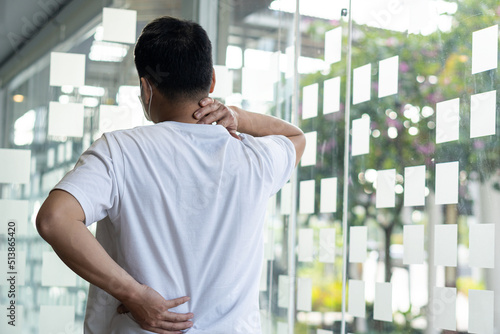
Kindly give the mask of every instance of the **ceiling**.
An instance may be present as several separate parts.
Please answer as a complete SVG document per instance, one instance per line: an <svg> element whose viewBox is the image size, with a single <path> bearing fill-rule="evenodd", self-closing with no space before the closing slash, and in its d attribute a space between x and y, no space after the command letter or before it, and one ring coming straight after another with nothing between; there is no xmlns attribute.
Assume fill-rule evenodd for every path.
<svg viewBox="0 0 500 334"><path fill-rule="evenodd" d="M68 16L63 13L70 11L76 11L76 15L69 19L75 21L78 15L81 22L83 16L82 9L92 5L98 9L107 6L136 10L138 14L137 37L146 23L159 16L166 15L181 17L185 15L185 7L194 6L203 0L0 0L0 73L6 70L13 72L11 64L19 63L19 69L29 66L30 56L36 61L36 54L42 52L45 47L52 48L45 41L42 30L48 28L52 35L57 34L64 19L68 21ZM277 12L267 10L272 0L218 0L220 20L224 21L225 12L230 13L228 25L218 27L227 30L227 35L223 36L227 43L256 48L263 38L286 43L291 42L279 38L280 27L287 29L293 28L291 20L294 16L286 13L280 18ZM87 61L87 78L91 81L102 82L117 80L131 84L136 82L131 49L123 64L99 63ZM94 38L88 34L86 39L74 44L68 52L88 54ZM286 45L274 45L273 49L285 50ZM309 55L308 48L303 48L302 55ZM308 39L306 34L303 41L304 47ZM8 77L0 75L5 83ZM289 36L286 32L281 32L283 37ZM116 72L123 74L117 78ZM26 60L21 64L20 59Z"/></svg>
<svg viewBox="0 0 500 334"><path fill-rule="evenodd" d="M10 58L14 56L18 50L31 39L35 37L42 27L48 24L59 13L62 8L68 4L71 0L44 0L40 1L32 0L0 0L0 67Z"/></svg>
<svg viewBox="0 0 500 334"><path fill-rule="evenodd" d="M42 27L49 25L59 12L73 0L0 0L0 68L22 48L27 42L35 37ZM117 6L123 8L138 10L138 22L148 22L160 15L167 15L180 16L182 4L182 0L149 0L145 1L131 0L115 0ZM272 0L255 0L251 1L231 0L219 0L219 6L223 9L226 7L235 13L234 22L241 22L248 15L258 10L267 8Z"/></svg>

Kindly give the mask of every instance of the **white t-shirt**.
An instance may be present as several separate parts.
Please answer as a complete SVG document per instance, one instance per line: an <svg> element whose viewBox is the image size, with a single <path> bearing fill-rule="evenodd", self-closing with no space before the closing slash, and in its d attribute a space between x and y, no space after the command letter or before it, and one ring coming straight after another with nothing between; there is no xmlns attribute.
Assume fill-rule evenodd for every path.
<svg viewBox="0 0 500 334"><path fill-rule="evenodd" d="M106 133L81 156L75 167L54 187L71 193L79 202L85 214L87 226L99 220L96 237L113 259L139 282L154 288L167 300L190 295L190 301L171 310L180 313L194 312L193 327L186 331L192 334L202 333L219 334L235 333L248 334L261 333L258 301L260 276L263 260L263 223L269 197L276 193L290 179L295 163L295 147L289 139L281 135L260 137L241 134L242 141L233 138L223 126L194 124L170 121L148 126ZM134 334L151 332L140 329L129 314L118 314L116 309L120 302L102 290L91 285L88 298L84 333L100 334L107 333Z"/></svg>

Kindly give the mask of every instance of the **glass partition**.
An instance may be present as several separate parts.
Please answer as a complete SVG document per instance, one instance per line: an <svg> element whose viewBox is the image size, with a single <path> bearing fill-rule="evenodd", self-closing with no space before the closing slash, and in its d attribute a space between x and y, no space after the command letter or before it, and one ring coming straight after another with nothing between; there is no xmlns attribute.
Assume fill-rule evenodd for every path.
<svg viewBox="0 0 500 334"><path fill-rule="evenodd" d="M471 1L377 1L366 3L352 0L352 93L350 122L352 146L349 162L348 215L349 235L347 273L348 287L346 333L421 333L450 332L492 333L498 325L495 304L495 264L495 205L491 205L498 198L497 115L498 2L492 1L475 2Z"/></svg>
<svg viewBox="0 0 500 334"><path fill-rule="evenodd" d="M307 136L306 152L290 181L269 202L264 237L265 251L260 288L262 333L290 333L497 333L500 309L495 293L498 289L497 223L500 198L499 146L497 135L498 26L500 7L497 1L395 0L347 0L185 1L175 0L163 1L114 1L112 9L125 9L123 21L134 23L123 39L104 34L107 9L73 36L67 38L23 72L3 86L0 168L0 304L3 311L0 333L81 333L89 284L70 271L38 235L33 223L39 208L51 188L73 167L80 154L104 132L147 124L138 101L139 84L132 60L135 39L147 22L162 14L200 21L213 41L217 86L212 96L230 105L283 118L299 126ZM74 84L52 85L53 57L62 57L58 64L68 60L69 53L77 56L70 59L71 70L59 73ZM8 321L12 270L17 271L15 290L17 327L9 326ZM9 269L12 247L9 243L10 222L16 222L15 268Z"/></svg>

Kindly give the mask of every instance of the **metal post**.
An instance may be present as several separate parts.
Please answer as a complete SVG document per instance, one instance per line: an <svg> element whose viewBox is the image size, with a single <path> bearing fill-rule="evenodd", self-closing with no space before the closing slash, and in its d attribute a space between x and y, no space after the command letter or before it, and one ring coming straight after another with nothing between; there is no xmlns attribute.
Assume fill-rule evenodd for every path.
<svg viewBox="0 0 500 334"><path fill-rule="evenodd" d="M288 231L288 265L289 287L288 329L288 334L294 334L295 314L295 293L296 271L296 256L295 252L297 220L297 190L298 186L297 169L294 170L291 180L292 189L291 194L292 198L291 213L289 218ZM294 67L292 104L291 123L298 126L299 81L298 66L298 61L300 53L300 15L299 6L300 0L297 0L294 18Z"/></svg>
<svg viewBox="0 0 500 334"><path fill-rule="evenodd" d="M349 7L347 15L349 15L348 42L347 55L347 64L346 69L347 73L346 84L345 116L345 132L344 163L343 201L343 217L342 221L343 231L343 264L342 287L342 311L341 334L346 334L345 322L346 302L347 264L348 266L347 260L348 213L348 197L349 175L349 171L350 163L349 159L350 137L350 117L351 95L351 71L352 31L352 24L351 1L349 1Z"/></svg>

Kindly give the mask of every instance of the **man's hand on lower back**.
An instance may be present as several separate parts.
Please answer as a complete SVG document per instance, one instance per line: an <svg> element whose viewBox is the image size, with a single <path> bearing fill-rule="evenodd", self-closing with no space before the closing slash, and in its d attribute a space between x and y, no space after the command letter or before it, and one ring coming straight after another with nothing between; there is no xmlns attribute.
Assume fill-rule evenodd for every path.
<svg viewBox="0 0 500 334"><path fill-rule="evenodd" d="M214 122L225 127L233 137L241 140L241 138L237 135L236 131L238 128L238 121L237 114L230 108L226 106L218 101L208 97L203 99L199 102L200 108L194 113L193 117L199 120L197 124L210 124Z"/></svg>
<svg viewBox="0 0 500 334"><path fill-rule="evenodd" d="M137 292L133 296L126 300L122 300L123 303L117 308L118 313L126 313L130 312L134 319L143 329L162 334L183 333L179 330L190 328L193 324L189 319L192 319L194 315L191 313L184 314L169 312L170 309L189 301L189 297L182 297L171 300L165 300L158 292L146 285L141 285Z"/></svg>

